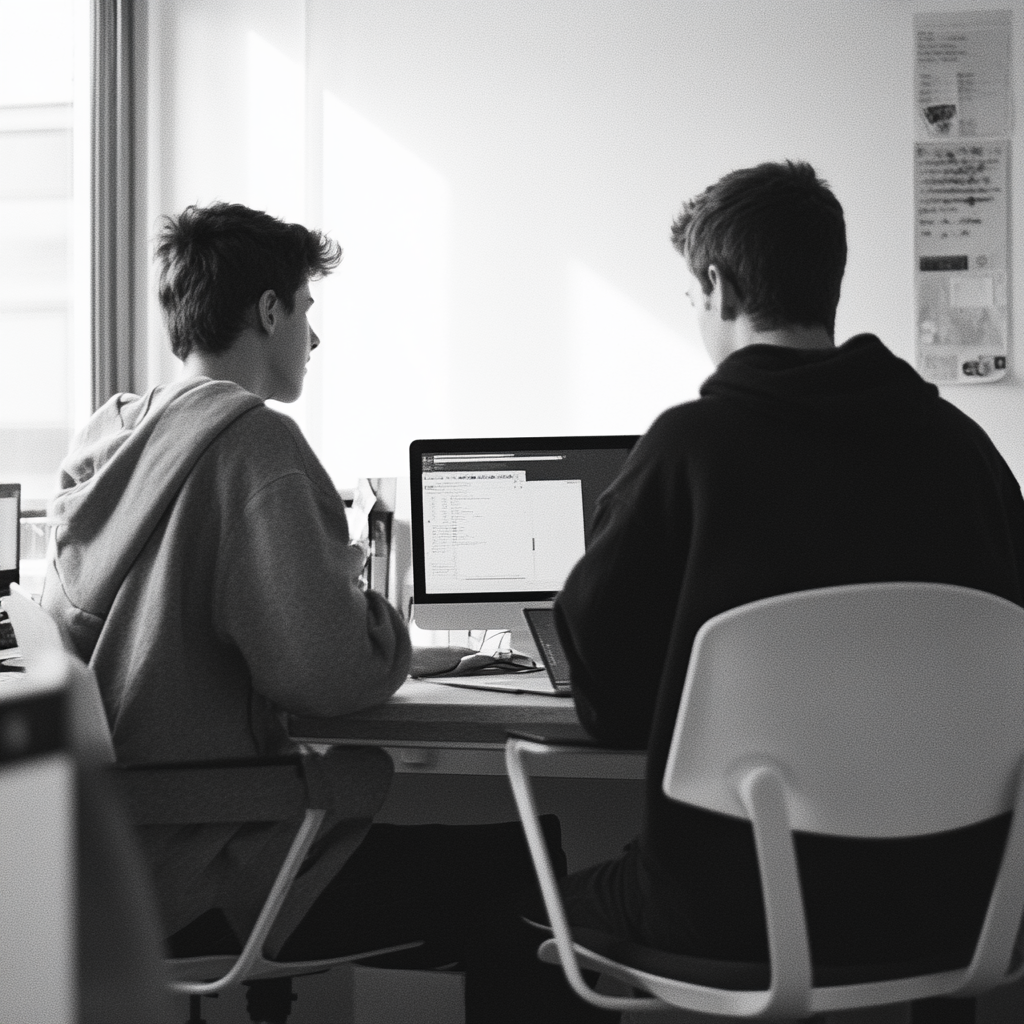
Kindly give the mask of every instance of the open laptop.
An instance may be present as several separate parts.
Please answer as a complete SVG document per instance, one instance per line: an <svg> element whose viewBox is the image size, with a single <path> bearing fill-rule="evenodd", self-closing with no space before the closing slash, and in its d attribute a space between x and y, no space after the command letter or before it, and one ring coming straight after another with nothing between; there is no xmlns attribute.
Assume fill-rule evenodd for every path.
<svg viewBox="0 0 1024 1024"><path fill-rule="evenodd" d="M9 595L11 583L20 583L19 565L20 561L20 514L21 484L0 484L0 597ZM15 636L6 613L0 610L0 662L19 656Z"/></svg>
<svg viewBox="0 0 1024 1024"><path fill-rule="evenodd" d="M555 626L554 613L552 608L542 607L538 608L523 608L523 614L528 624L541 657L549 679L556 694L560 696L571 696L571 685L568 661Z"/></svg>

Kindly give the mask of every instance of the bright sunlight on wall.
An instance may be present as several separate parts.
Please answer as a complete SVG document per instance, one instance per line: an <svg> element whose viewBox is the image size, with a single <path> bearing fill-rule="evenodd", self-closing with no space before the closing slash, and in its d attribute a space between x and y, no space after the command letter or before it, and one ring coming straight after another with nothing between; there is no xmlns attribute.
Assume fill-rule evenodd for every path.
<svg viewBox="0 0 1024 1024"><path fill-rule="evenodd" d="M693 324L693 333L680 337L589 267L574 261L568 268L568 291L574 422L581 432L635 433L645 430L659 413L669 407L698 397L698 387L714 369Z"/></svg>
<svg viewBox="0 0 1024 1024"><path fill-rule="evenodd" d="M246 37L247 78L246 95L246 192L243 202L255 208L267 210L288 221L302 221L305 215L305 92L303 68L251 30Z"/></svg>
<svg viewBox="0 0 1024 1024"><path fill-rule="evenodd" d="M399 475L408 472L407 450L413 436L446 436L449 396L448 268L450 197L448 186L440 175L328 91L323 103L323 226L345 249L343 266L324 283L322 367L324 394L320 456L337 482L357 476Z"/></svg>
<svg viewBox="0 0 1024 1024"><path fill-rule="evenodd" d="M251 29L246 35L246 132L245 189L241 201L252 208L264 210L289 222L306 223L306 170L305 81L304 68ZM312 422L309 395L305 392L298 402L285 406L274 401L273 406L296 420L308 436L315 437L317 424Z"/></svg>
<svg viewBox="0 0 1024 1024"><path fill-rule="evenodd" d="M186 0L149 2L150 218L215 198L249 202L327 231L345 247L344 263L327 281L315 286L311 319L323 342L311 362L303 402L288 407L340 486L357 476L404 473L408 441L418 436L642 431L662 409L693 396L710 366L697 344L681 260L669 242L669 227L682 202L728 171L767 160L806 159L832 184L846 211L851 255L836 324L840 337L871 330L904 359L913 355L911 134L912 16L927 0L821 0L582 4L577 0L536 0L512 5L445 0ZM1024 475L1021 381L1017 375L996 387L950 390L947 396L988 430L1018 475ZM1013 69L1016 106L1024 92L1024 63ZM971 9L968 0L941 0L941 8ZM174 372L166 358L155 375Z"/></svg>

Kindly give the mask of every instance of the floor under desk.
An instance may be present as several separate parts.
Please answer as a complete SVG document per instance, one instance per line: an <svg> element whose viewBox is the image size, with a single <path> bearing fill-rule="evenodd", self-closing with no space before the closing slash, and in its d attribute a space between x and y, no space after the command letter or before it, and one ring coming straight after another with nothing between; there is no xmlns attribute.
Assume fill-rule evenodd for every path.
<svg viewBox="0 0 1024 1024"><path fill-rule="evenodd" d="M399 824L441 823L466 824L517 819L504 764L504 746L507 728L544 732L546 725L581 730L572 699L532 694L516 694L453 687L410 679L388 703L347 716L325 719L291 716L288 731L294 739L315 744L370 744L386 748L396 764L396 774L388 799L375 821ZM534 790L541 813L557 813L562 824L564 846L571 871L616 856L639 829L645 757L642 752L582 751L538 762Z"/></svg>

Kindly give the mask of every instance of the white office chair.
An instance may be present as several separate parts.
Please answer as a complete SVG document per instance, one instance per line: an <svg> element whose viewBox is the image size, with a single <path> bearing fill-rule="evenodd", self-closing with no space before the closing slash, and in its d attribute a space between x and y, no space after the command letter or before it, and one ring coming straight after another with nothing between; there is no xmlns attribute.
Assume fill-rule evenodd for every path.
<svg viewBox="0 0 1024 1024"><path fill-rule="evenodd" d="M22 588L12 584L10 596L3 599L29 672L62 658L72 678L73 735L77 746L95 763L108 766L119 799L134 825L274 822L303 818L254 926L239 955L170 958L165 961L171 990L191 996L191 1018L199 1020L199 998L216 994L236 984L322 972L338 964L373 958L421 946L421 941L315 961L275 961L264 956L264 949L304 860L326 817L323 787L324 769L343 779L346 764L354 759L362 764L375 753L357 748L337 749L322 757L270 759L267 763L117 766L108 724L94 673L72 652L56 622ZM351 805L344 808L356 828L370 820L378 802L369 791L352 795ZM390 772L376 781L386 791ZM287 1005L280 1012L280 1021L287 1018Z"/></svg>
<svg viewBox="0 0 1024 1024"><path fill-rule="evenodd" d="M738 965L718 964L708 961L668 955L636 957L627 942L595 949L571 935L540 831L523 756L545 757L574 748L510 738L505 751L508 770L554 935L539 948L542 960L561 964L573 989L587 1001L607 1009L663 1009L666 1004L705 1013L751 1018L800 1019L832 1011L940 997L974 995L1017 979L1024 969L1014 947L1024 908L1024 608L986 593L938 584L888 583L829 588L773 597L725 612L704 624L694 642L662 787L668 798L752 822L764 895L770 965ZM812 966L792 831L865 838L922 836L976 824L1009 811L1013 814L1003 858L971 963L958 969L894 978L840 976ZM580 974L580 964L618 978L649 996L616 998L592 991Z"/></svg>
<svg viewBox="0 0 1024 1024"><path fill-rule="evenodd" d="M132 828L110 789L105 772L90 753L83 757L73 704L82 663L61 651L35 659L22 678L7 675L0 689L8 700L20 693L60 696L61 705L47 726L39 715L28 715L36 748L31 770L20 772L17 787L1 787L16 805L4 807L4 858L36 846L36 862L4 865L4 895L0 903L5 943L0 1021L11 1024L75 1022L79 1024L167 1024L172 1019L163 966L163 947L156 898ZM63 929L62 949L53 947L54 930ZM35 881L34 891L23 889L19 901L18 882ZM45 879L55 862L63 862L63 872ZM64 998L65 1012L55 1012L54 1000ZM39 745L50 749L40 758Z"/></svg>

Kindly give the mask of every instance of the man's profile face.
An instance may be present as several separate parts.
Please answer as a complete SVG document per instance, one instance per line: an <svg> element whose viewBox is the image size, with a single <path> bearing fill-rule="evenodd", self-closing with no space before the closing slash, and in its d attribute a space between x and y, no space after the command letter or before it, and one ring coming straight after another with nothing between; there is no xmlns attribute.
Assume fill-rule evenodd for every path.
<svg viewBox="0 0 1024 1024"><path fill-rule="evenodd" d="M289 313L279 298L276 303L274 331L269 340L268 367L273 392L269 397L282 402L295 402L301 394L308 361L312 350L318 346L319 339L308 323L307 314L313 302L307 280L295 291L293 311Z"/></svg>

